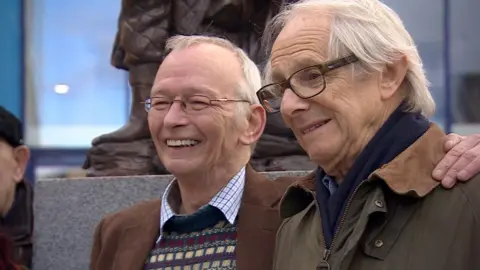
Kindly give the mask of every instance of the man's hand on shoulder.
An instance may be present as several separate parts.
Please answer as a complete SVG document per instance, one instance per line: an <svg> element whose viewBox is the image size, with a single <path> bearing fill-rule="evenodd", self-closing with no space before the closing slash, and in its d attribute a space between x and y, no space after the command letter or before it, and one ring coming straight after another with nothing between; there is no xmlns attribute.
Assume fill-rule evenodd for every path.
<svg viewBox="0 0 480 270"><path fill-rule="evenodd" d="M432 174L432 175L436 180L440 181L445 188L451 188L459 181L467 181L473 178L476 174L480 173L480 134L476 134L468 136L461 136L452 132L446 138L444 146L447 153L443 159L438 163Z"/></svg>

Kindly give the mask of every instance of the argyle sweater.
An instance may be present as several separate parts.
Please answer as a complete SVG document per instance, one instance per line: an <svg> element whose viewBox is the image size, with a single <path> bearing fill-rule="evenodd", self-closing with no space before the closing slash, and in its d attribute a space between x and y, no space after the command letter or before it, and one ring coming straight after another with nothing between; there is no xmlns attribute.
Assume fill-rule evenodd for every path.
<svg viewBox="0 0 480 270"><path fill-rule="evenodd" d="M181 270L198 270L202 269L221 270L225 270L236 269L235 251L237 232L237 226L229 223L221 211L213 206L208 205L203 207L193 214L186 216L175 216L165 223L162 234L162 238L155 245L151 251L145 263L144 270L162 269Z"/></svg>

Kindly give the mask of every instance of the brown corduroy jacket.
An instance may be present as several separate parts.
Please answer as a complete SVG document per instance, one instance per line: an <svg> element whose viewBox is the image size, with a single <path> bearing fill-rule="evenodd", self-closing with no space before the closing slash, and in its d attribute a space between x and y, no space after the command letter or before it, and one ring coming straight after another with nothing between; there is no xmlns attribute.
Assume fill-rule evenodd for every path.
<svg viewBox="0 0 480 270"><path fill-rule="evenodd" d="M237 246L236 250L237 270L263 270L272 268L276 232L280 223L280 217L278 211L278 203L292 180L271 181L261 174L254 171L251 167L247 165L245 188L239 213ZM94 243L91 255L90 270L138 270L143 269L145 261L154 244L159 232L160 212L160 199L145 202L105 217L97 227L94 238Z"/></svg>

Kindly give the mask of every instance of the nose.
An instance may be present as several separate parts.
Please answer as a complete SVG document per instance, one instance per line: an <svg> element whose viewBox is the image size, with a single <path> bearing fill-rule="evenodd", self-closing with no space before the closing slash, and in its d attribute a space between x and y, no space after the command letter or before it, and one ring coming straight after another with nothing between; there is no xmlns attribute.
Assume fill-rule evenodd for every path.
<svg viewBox="0 0 480 270"><path fill-rule="evenodd" d="M166 112L164 116L164 126L170 128L172 128L180 126L184 126L188 124L188 118L183 108L182 107L182 102L173 102L170 107Z"/></svg>
<svg viewBox="0 0 480 270"><path fill-rule="evenodd" d="M281 113L284 118L287 117L292 117L299 113L308 109L309 105L308 101L299 97L290 89L286 89L282 98L280 109Z"/></svg>

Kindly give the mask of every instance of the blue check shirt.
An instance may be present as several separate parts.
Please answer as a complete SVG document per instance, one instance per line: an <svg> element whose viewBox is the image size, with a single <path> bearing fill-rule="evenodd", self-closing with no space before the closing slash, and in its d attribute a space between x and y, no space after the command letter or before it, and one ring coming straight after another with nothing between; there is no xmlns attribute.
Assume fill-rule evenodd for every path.
<svg viewBox="0 0 480 270"><path fill-rule="evenodd" d="M208 204L220 210L224 215L230 224L234 224L239 211L243 194L245 183L245 167L242 167L236 175L232 177L225 187L220 190L211 200ZM174 216L181 216L174 212L168 201L170 196L175 196L172 194L179 194L179 192L173 192L174 190L178 191L178 184L175 178L168 186L162 197L160 217L160 235L157 240L157 244L161 240L164 224Z"/></svg>

